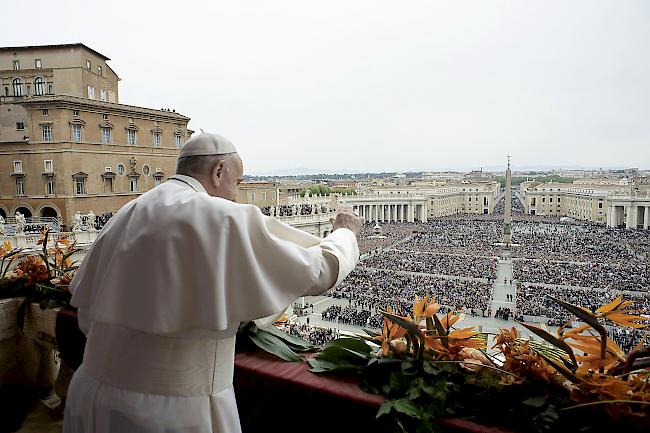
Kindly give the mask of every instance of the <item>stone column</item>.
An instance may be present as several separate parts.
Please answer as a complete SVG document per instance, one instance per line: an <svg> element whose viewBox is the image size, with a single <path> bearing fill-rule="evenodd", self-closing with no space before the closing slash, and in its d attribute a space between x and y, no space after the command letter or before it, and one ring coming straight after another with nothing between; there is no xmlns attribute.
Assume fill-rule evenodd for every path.
<svg viewBox="0 0 650 433"><path fill-rule="evenodd" d="M607 226L610 227L614 227L614 208L611 204L608 206L607 213Z"/></svg>
<svg viewBox="0 0 650 433"><path fill-rule="evenodd" d="M643 228L647 231L650 226L650 206L645 206L644 213L644 217Z"/></svg>
<svg viewBox="0 0 650 433"><path fill-rule="evenodd" d="M627 205L629 206L625 206L626 216L626 229L631 229L634 227L633 224L633 211L634 207L631 205Z"/></svg>

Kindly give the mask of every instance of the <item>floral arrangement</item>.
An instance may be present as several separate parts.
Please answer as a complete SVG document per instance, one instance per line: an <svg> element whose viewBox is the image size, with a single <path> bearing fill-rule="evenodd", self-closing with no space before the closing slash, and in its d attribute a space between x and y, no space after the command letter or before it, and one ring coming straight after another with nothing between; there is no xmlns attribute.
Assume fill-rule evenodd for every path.
<svg viewBox="0 0 650 433"><path fill-rule="evenodd" d="M382 333L367 331L370 336L335 340L329 343L309 362L312 372L354 372L360 375L362 389L388 397L376 416L389 422L395 431L416 432L441 432L440 419L461 417L518 431L603 431L613 427L629 431L647 431L650 417L650 346L643 347L645 338L627 356L609 336L601 322L611 322L628 327L645 328L647 319L631 308L632 302L618 298L593 312L558 299L551 299L585 324L569 330L569 322L552 334L540 328L520 323L543 341L521 337L517 329L501 329L494 339L494 344L488 351L488 335L471 327L457 328L463 315L454 311L438 316L439 305L431 298L416 299L412 311L408 315L385 311Z"/></svg>
<svg viewBox="0 0 650 433"><path fill-rule="evenodd" d="M0 251L0 299L12 297L22 297L26 298L19 308L18 313L18 324L22 328L26 306L30 303L39 303L42 308L70 307L71 294L68 288L77 267L76 263L72 259L72 255L79 251L74 242L67 238L58 238L48 247L51 235L49 227L41 231L38 243L42 249L36 254L23 255L23 250L19 248L13 248L8 241L4 242ZM10 266L16 262L14 268Z"/></svg>

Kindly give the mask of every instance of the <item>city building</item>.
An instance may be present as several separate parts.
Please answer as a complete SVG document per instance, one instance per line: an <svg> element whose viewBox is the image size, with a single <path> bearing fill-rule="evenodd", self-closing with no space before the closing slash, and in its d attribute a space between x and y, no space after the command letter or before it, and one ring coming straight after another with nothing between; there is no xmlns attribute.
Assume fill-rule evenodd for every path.
<svg viewBox="0 0 650 433"><path fill-rule="evenodd" d="M577 180L570 184L564 183L542 183L530 181L522 182L520 189L526 214L562 217L566 216L588 221L605 224L611 227L639 228L648 229L650 221L650 181L648 177L637 177L632 179L622 178L617 180L607 179L597 179L591 182L583 179Z"/></svg>
<svg viewBox="0 0 650 433"><path fill-rule="evenodd" d="M339 197L339 202L353 207L367 221L387 222L392 221L403 221L407 222L420 221L425 222L430 218L440 217L458 214L489 214L493 212L496 201L501 191L500 183L494 181L476 182L432 183L416 182L407 186L389 185L362 187L357 195Z"/></svg>
<svg viewBox="0 0 650 433"><path fill-rule="evenodd" d="M245 181L238 184L237 201L239 203L253 204L259 207L272 206L277 206L279 203L279 184L275 182L265 182Z"/></svg>
<svg viewBox="0 0 650 433"><path fill-rule="evenodd" d="M108 58L83 44L72 44L0 48L0 198L0 216L10 221L17 210L35 222L44 217L56 223L69 225L74 212L102 214L115 211L129 201L159 184L174 173L179 149L192 133L187 127L190 118L170 110L159 110L122 104L119 100L119 77L107 63Z"/></svg>

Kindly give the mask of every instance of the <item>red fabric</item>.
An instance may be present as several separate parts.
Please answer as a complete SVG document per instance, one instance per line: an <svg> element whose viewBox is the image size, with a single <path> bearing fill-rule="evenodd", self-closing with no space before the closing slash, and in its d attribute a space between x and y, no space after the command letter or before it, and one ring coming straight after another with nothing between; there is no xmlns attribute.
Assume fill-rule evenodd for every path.
<svg viewBox="0 0 650 433"><path fill-rule="evenodd" d="M283 361L263 352L241 352L236 354L234 384L243 432L249 433L274 431L272 426L287 426L282 428L291 431L295 429L310 431L310 433L338 433L347 431L380 433L387 431L375 418L378 409L385 398L361 391L356 383L357 378L319 375L308 372L309 365L302 363L295 363Z"/></svg>
<svg viewBox="0 0 650 433"><path fill-rule="evenodd" d="M388 431L384 423L376 421L376 414L385 397L367 393L358 388L357 377L309 373L309 366L305 363L286 362L264 352L240 352L236 354L235 361L234 384L243 432L250 433L274 431L272 426L283 425L282 430L292 431L296 429L317 433L369 432L380 433ZM439 421L449 432L484 433L507 433L500 428L484 426L471 421L459 419L444 419Z"/></svg>

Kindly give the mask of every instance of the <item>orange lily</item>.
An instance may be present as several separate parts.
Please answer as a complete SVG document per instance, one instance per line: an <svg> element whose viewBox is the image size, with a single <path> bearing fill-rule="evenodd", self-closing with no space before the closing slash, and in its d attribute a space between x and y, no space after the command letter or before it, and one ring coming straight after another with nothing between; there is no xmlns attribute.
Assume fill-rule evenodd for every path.
<svg viewBox="0 0 650 433"><path fill-rule="evenodd" d="M486 348L486 343L484 339L479 337L481 333L477 331L472 327L469 327L458 330L451 331L448 335L449 342L463 347L472 348Z"/></svg>
<svg viewBox="0 0 650 433"><path fill-rule="evenodd" d="M384 318L382 333L380 336L375 337L375 340L381 341L381 352L383 356L388 355L390 344L394 339L401 338L406 334L405 330L395 323L392 322L386 318Z"/></svg>
<svg viewBox="0 0 650 433"><path fill-rule="evenodd" d="M44 229L39 231L39 239L37 243L38 245L42 244L45 240L45 239L49 232L49 228L44 228Z"/></svg>
<svg viewBox="0 0 650 433"><path fill-rule="evenodd" d="M643 328L649 326L649 324L635 323L648 320L645 317L633 314L639 311L628 309L629 306L633 304L633 301L623 301L621 294L617 298L605 305L597 309L598 317L605 318L618 324L635 328Z"/></svg>
<svg viewBox="0 0 650 433"><path fill-rule="evenodd" d="M418 324L425 318L430 317L437 313L439 309L439 305L435 302L434 298L430 298L426 295L420 300L416 294L415 302L413 306L413 310L414 322Z"/></svg>
<svg viewBox="0 0 650 433"><path fill-rule="evenodd" d="M449 329L463 316L460 314L454 315L452 311L449 311L441 321L442 326L443 326L448 333Z"/></svg>
<svg viewBox="0 0 650 433"><path fill-rule="evenodd" d="M587 355L576 355L576 359L581 364L577 372L586 372L590 370L597 370L600 366L600 356L601 344L600 337L589 335L575 334L570 337L573 341L566 342L574 348L586 354ZM607 370L618 362L624 362L624 352L613 340L607 338L605 358L603 364Z"/></svg>

